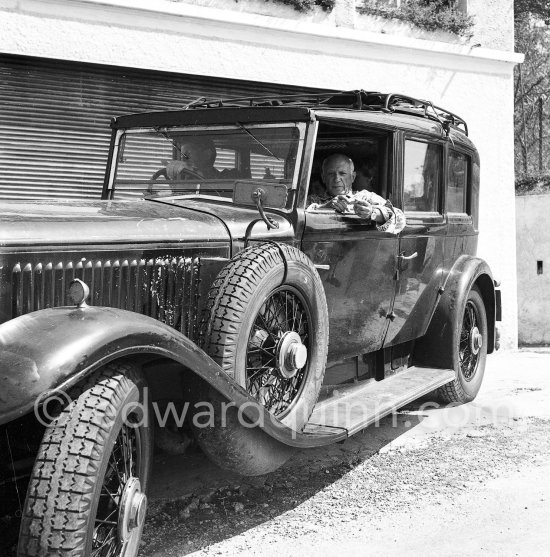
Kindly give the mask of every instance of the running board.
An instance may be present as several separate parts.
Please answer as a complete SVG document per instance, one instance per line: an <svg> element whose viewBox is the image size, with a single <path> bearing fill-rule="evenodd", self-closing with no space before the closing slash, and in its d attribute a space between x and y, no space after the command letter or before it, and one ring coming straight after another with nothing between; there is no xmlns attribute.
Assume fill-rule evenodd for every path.
<svg viewBox="0 0 550 557"><path fill-rule="evenodd" d="M378 382L370 381L362 383L338 386L332 389L332 395L318 402L308 423L304 429L303 434L325 434L341 432L346 429L348 437L376 422L385 416L443 385L455 380L455 374L454 370L419 367L412 367L404 371Z"/></svg>

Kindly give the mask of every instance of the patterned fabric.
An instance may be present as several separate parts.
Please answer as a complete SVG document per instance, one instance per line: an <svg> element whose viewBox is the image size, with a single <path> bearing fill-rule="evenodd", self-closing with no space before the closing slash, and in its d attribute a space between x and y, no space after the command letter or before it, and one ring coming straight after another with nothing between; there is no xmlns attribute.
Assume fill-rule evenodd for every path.
<svg viewBox="0 0 550 557"><path fill-rule="evenodd" d="M332 201L332 197L327 194L323 195L312 195L308 196L307 201L307 206L306 211L312 211L321 208L330 208L330 204Z"/></svg>
<svg viewBox="0 0 550 557"><path fill-rule="evenodd" d="M385 199L373 192L365 190L349 193L350 201L344 214L355 214L354 207L355 200L362 200L368 202L375 208L380 210L386 222L380 224L376 223L376 227L379 231L397 234L405 227L406 221L404 214L400 209L394 208L390 201ZM333 198L327 195L313 195L308 197L306 211L314 211L318 209L332 208Z"/></svg>

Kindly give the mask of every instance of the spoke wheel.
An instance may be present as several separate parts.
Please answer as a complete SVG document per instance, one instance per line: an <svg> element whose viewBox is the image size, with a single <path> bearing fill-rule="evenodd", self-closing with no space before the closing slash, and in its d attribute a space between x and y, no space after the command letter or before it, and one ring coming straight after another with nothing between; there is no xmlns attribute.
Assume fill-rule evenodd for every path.
<svg viewBox="0 0 550 557"><path fill-rule="evenodd" d="M291 427L301 429L309 418L318 396L324 374L328 344L328 312L322 284L314 265L300 250L289 246L269 243L255 246L240 253L221 271L210 290L201 330L202 345L215 361L269 411Z"/></svg>
<svg viewBox="0 0 550 557"><path fill-rule="evenodd" d="M456 346L456 352L454 356L456 377L454 381L438 389L439 396L446 402L464 403L473 400L478 392L483 378L487 351L487 321L484 303L479 291L474 287L469 293L465 302L461 320L457 323L455 332Z"/></svg>
<svg viewBox="0 0 550 557"><path fill-rule="evenodd" d="M29 486L21 527L18 556L45 556L65 554L86 557L133 557L137 555L145 516L147 499L145 494L151 462L152 441L149 428L139 422L144 417L138 412L143 381L133 366L119 363L110 365L89 378L78 391L71 393L71 402L52 422L47 429L38 454Z"/></svg>
<svg viewBox="0 0 550 557"><path fill-rule="evenodd" d="M122 555L132 555L127 551L133 543L132 538L141 532L146 508L146 496L142 491L139 479L138 462L140 451L141 438L134 425L123 424L118 434L108 461L107 469L102 483L97 510L94 522L91 557L108 557Z"/></svg>
<svg viewBox="0 0 550 557"><path fill-rule="evenodd" d="M265 242L244 250L234 257L218 275L209 292L200 335L202 347L251 397L285 425L296 431L302 431L308 421L317 400L324 376L328 344L328 313L322 282L314 266L304 253L293 247ZM227 411L227 420L217 419L212 427L194 429L196 438L205 452L220 466L245 475L265 474L279 467L291 454L288 448L271 438L258 427L248 427L239 419L237 409ZM216 402L218 416L223 414L221 402ZM210 400L216 400L216 393L211 393Z"/></svg>
<svg viewBox="0 0 550 557"><path fill-rule="evenodd" d="M463 376L466 381L471 381L475 375L478 367L483 342L483 338L479 330L479 316L475 304L469 299L465 308L459 348L459 360Z"/></svg>
<svg viewBox="0 0 550 557"><path fill-rule="evenodd" d="M248 392L271 412L280 418L290 409L294 401L299 397L308 369L307 355L311 352L310 335L311 317L303 298L296 289L286 286L275 290L262 305L252 325L249 337L246 360L245 387Z"/></svg>

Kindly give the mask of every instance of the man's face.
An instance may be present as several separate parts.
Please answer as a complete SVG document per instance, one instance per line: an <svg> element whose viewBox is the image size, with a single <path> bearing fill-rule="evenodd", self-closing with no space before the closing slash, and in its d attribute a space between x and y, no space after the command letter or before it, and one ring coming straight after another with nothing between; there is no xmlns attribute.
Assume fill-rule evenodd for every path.
<svg viewBox="0 0 550 557"><path fill-rule="evenodd" d="M202 169L204 166L204 155L201 149L196 145L192 143L181 144L181 152L183 156L183 161L182 161L189 170L197 171Z"/></svg>
<svg viewBox="0 0 550 557"><path fill-rule="evenodd" d="M351 191L353 182L355 178L355 174L349 161L343 158L337 158L327 162L323 172L323 181L329 195L334 196L347 193Z"/></svg>

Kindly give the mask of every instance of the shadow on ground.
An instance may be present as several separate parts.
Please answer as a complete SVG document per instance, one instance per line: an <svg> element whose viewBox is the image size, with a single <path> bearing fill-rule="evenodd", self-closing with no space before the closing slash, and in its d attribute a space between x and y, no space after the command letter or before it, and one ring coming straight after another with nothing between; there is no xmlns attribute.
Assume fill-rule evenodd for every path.
<svg viewBox="0 0 550 557"><path fill-rule="evenodd" d="M217 542L233 537L264 522L271 520L294 508L346 475L354 467L370 458L390 443L422 422L425 417L422 413L408 414L418 409L423 401L419 400L405 409L386 418L343 442L320 448L297 451L285 465L275 472L254 478L245 478L222 470L211 463L196 448L178 457L161 455L155 457L150 508L144 534L140 557L159 557L167 555L167 548L179 556L188 554Z"/></svg>

